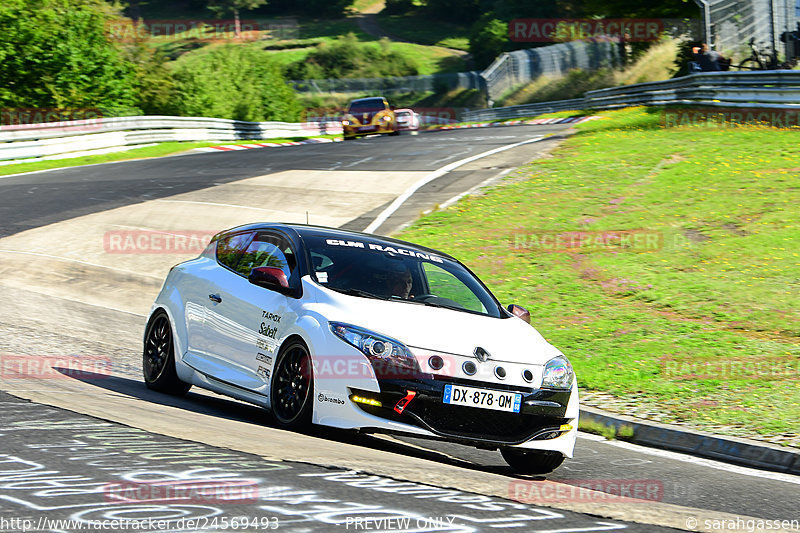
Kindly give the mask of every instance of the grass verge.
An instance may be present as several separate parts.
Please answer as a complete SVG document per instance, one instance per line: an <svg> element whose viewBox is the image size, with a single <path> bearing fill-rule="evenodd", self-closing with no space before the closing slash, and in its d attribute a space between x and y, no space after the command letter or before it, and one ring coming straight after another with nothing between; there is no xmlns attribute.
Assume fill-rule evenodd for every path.
<svg viewBox="0 0 800 533"><path fill-rule="evenodd" d="M84 156L73 158L13 164L0 166L0 176L45 170L65 168L111 162L140 159L160 157L184 153L197 148L236 144L273 143L305 140L309 137L293 137L262 140L247 140L232 142L167 142L152 146L137 148L122 152ZM341 137L341 135L324 135L313 138L332 138Z"/></svg>
<svg viewBox="0 0 800 533"><path fill-rule="evenodd" d="M603 396L605 408L660 421L685 423L719 433L768 436L773 441L800 445L800 315L796 304L800 299L800 253L797 249L800 195L796 180L800 155L795 131L747 126L732 128L683 127L666 129L660 126L660 110L640 108L599 113L605 117L575 126L579 130L548 157L533 161L502 185L421 219L400 237L449 252L470 265L505 303L516 302L528 307L538 331L571 358L586 397ZM625 231L629 237L604 240Z"/></svg>

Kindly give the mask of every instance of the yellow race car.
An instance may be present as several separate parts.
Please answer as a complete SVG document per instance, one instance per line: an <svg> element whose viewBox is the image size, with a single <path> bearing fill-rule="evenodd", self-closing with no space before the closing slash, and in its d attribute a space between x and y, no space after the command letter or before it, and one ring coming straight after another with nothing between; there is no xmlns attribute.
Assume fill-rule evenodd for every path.
<svg viewBox="0 0 800 533"><path fill-rule="evenodd" d="M344 139L348 140L375 133L395 135L399 134L395 114L386 99L382 97L370 97L352 100L349 104L342 121Z"/></svg>

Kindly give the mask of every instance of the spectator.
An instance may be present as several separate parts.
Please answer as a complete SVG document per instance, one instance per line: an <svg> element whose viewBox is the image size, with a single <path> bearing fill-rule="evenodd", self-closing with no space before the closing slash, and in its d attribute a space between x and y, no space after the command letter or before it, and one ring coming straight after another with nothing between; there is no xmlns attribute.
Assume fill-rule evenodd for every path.
<svg viewBox="0 0 800 533"><path fill-rule="evenodd" d="M721 71L720 61L724 58L718 52L711 50L708 44L702 43L700 52L697 56L696 60L699 65L701 70L705 72L716 71Z"/></svg>

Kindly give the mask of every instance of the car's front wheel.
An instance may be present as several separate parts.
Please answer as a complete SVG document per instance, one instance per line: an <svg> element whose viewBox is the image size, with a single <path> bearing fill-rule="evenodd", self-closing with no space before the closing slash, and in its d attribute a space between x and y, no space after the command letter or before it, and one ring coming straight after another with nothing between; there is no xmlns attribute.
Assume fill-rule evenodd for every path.
<svg viewBox="0 0 800 533"><path fill-rule="evenodd" d="M551 472L561 465L564 460L564 456L559 452L540 450L523 450L508 448L504 448L500 450L504 459L514 471L520 474L537 475L547 474Z"/></svg>
<svg viewBox="0 0 800 533"><path fill-rule="evenodd" d="M167 315L163 310L158 312L151 318L146 331L143 353L143 377L148 388L173 395L185 395L192 385L181 381L177 375L175 364L175 351L171 325Z"/></svg>
<svg viewBox="0 0 800 533"><path fill-rule="evenodd" d="M312 416L313 392L313 375L310 352L304 343L298 339L291 341L281 349L276 362L274 374L271 383L271 409L276 422L283 427L294 429L301 429L310 425Z"/></svg>

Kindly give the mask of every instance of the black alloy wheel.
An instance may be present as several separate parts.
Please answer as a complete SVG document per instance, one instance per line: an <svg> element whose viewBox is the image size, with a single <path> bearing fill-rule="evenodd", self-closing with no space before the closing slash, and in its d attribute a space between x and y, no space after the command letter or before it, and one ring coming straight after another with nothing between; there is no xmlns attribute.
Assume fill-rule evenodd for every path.
<svg viewBox="0 0 800 533"><path fill-rule="evenodd" d="M313 398L313 374L310 355L308 349L302 341L294 340L282 349L277 359L274 376L271 385L271 408L276 422L283 427L294 429L300 429L308 427L311 421Z"/></svg>
<svg viewBox="0 0 800 533"><path fill-rule="evenodd" d="M145 337L142 366L145 383L148 388L173 395L184 395L191 388L191 384L185 383L178 378L175 366L174 344L171 326L168 316L164 311L158 311L150 320Z"/></svg>

